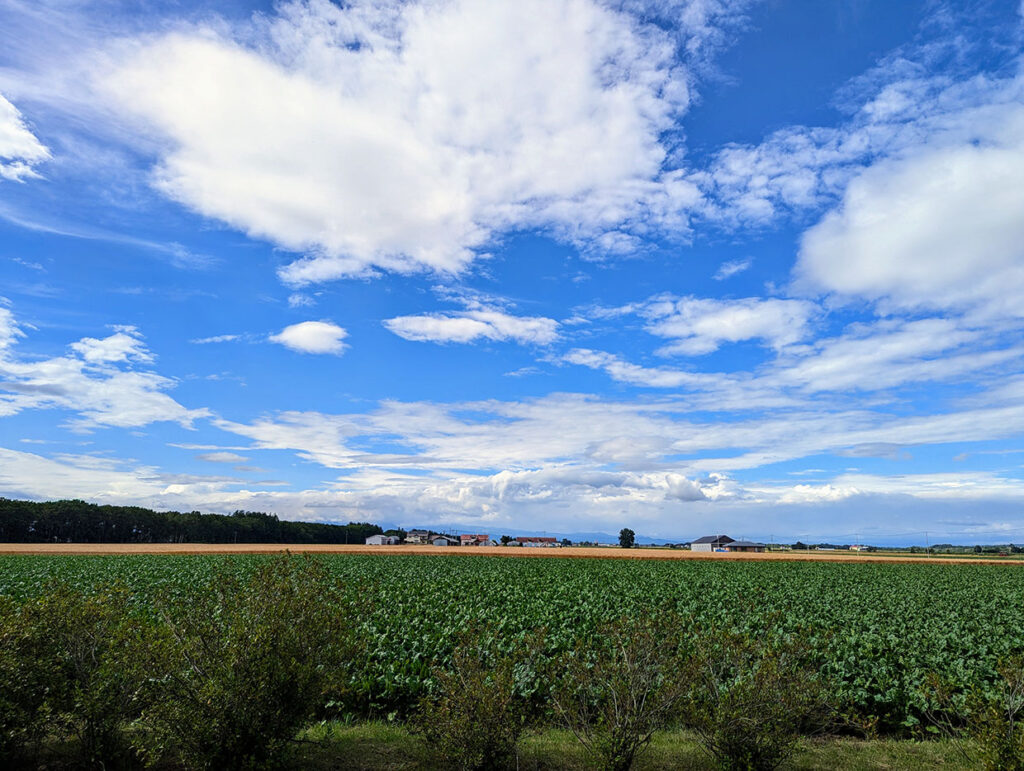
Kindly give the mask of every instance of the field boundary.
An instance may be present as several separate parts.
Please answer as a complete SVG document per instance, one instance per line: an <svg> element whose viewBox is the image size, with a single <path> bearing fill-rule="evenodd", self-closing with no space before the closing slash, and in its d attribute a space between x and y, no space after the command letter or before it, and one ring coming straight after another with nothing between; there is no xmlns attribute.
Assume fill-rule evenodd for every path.
<svg viewBox="0 0 1024 771"><path fill-rule="evenodd" d="M443 547L412 545L384 546L329 544L204 544L192 543L150 544L0 543L0 555L136 555L177 554L270 554L288 551L295 553L457 556L486 556L512 558L632 559L663 560L746 561L917 563L940 564L983 564L1024 565L1024 560L1009 558L943 556L939 555L894 555L846 552L793 552L735 553L696 552L680 549L622 549L611 547L528 548L520 547Z"/></svg>

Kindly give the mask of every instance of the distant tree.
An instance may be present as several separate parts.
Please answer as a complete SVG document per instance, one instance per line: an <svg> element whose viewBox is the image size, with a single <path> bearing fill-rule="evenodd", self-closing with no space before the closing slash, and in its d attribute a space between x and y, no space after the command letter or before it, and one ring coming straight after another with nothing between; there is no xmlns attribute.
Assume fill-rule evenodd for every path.
<svg viewBox="0 0 1024 771"><path fill-rule="evenodd" d="M620 531L619 538L619 545L623 548L632 548L635 544L635 533L632 529L624 528Z"/></svg>
<svg viewBox="0 0 1024 771"><path fill-rule="evenodd" d="M975 545L973 549L974 553L979 554L983 552L983 548L979 545Z"/></svg>
<svg viewBox="0 0 1024 771"><path fill-rule="evenodd" d="M805 550L808 548L807 545L800 541L797 541L793 546L793 550Z"/></svg>
<svg viewBox="0 0 1024 771"><path fill-rule="evenodd" d="M566 547L572 546L572 541L567 538L563 538L561 541L561 546Z"/></svg>
<svg viewBox="0 0 1024 771"><path fill-rule="evenodd" d="M513 540L511 536L507 535L502 535L500 539L501 545L505 546Z"/></svg>

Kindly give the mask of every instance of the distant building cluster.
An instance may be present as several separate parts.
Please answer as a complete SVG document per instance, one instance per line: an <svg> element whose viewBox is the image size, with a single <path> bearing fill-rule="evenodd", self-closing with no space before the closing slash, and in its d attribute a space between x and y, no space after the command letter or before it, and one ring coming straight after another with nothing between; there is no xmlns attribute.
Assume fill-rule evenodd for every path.
<svg viewBox="0 0 1024 771"><path fill-rule="evenodd" d="M425 529L411 529L402 535L388 534L373 535L365 540L367 545L381 546L402 544L444 546L494 546L499 544L488 534L468 534L454 535L438 533ZM523 536L517 537L502 536L501 545L536 548L558 548L570 542L561 542L554 537Z"/></svg>

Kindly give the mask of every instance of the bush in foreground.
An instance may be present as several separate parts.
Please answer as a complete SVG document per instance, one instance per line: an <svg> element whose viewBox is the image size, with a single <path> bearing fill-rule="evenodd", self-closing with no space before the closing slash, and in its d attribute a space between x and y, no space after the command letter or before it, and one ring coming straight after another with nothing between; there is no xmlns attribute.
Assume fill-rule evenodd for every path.
<svg viewBox="0 0 1024 771"><path fill-rule="evenodd" d="M710 633L701 636L697 641L694 655L687 670L691 679L691 689L682 704L681 715L684 723L695 732L701 745L726 769L749 771L765 771L776 768L796 752L801 735L823 728L831 712L829 692L811 661L808 648L798 639L768 641L730 632Z"/></svg>
<svg viewBox="0 0 1024 771"><path fill-rule="evenodd" d="M463 635L455 649L451 668L435 670L436 686L432 695L423 700L414 725L430 745L434 754L448 766L466 771L516 767L517 746L528 721L530 710L529 700L523 692L535 675L535 662L540 647L537 636L530 636L510 653L501 651L493 638L485 631L476 630Z"/></svg>
<svg viewBox="0 0 1024 771"><path fill-rule="evenodd" d="M147 731L147 750L154 759L173 751L187 767L224 769L260 767L278 761L288 742L322 703L323 692L333 671L343 666L350 652L350 622L344 613L340 589L318 560L281 556L261 565L247 579L226 571L220 573L212 586L194 594L187 602L165 600L162 604L163 633L150 652L154 674L148 693L150 703L140 722Z"/></svg>
<svg viewBox="0 0 1024 771"><path fill-rule="evenodd" d="M977 698L970 727L985 768L994 771L1024 771L1024 657L1017 656L1003 662L999 668L1000 679L995 696L986 701Z"/></svg>
<svg viewBox="0 0 1024 771"><path fill-rule="evenodd" d="M655 620L618 619L599 628L594 642L580 645L562 660L557 684L551 694L555 712L595 760L610 771L626 771L649 744L654 732L667 726L686 691L686 678L681 666L679 646L681 623L677 617L664 615Z"/></svg>
<svg viewBox="0 0 1024 771"><path fill-rule="evenodd" d="M138 713L137 695L144 678L139 663L139 651L145 646L149 625L130 614L125 589L108 585L88 594L63 582L52 582L43 594L15 609L9 606L0 612L2 630L0 644L0 722L3 726L0 754L38 750L38 740L61 741L73 737L77 764L86 767L112 767L129 761L130 753L124 730Z"/></svg>

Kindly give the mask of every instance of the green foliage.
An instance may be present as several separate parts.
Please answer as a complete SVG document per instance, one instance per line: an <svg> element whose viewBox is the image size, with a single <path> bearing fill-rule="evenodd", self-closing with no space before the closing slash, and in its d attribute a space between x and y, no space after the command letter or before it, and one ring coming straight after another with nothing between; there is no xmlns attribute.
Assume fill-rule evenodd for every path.
<svg viewBox="0 0 1024 771"><path fill-rule="evenodd" d="M829 690L819 675L809 650L801 638L773 640L762 635L749 636L715 630L700 636L687 670L692 685L681 711L683 723L693 730L706 750L727 770L764 771L776 768L796 751L800 736L823 727L830 713Z"/></svg>
<svg viewBox="0 0 1024 771"><path fill-rule="evenodd" d="M619 538L619 544L621 548L632 548L635 544L635 533L632 529L624 528L620 531Z"/></svg>
<svg viewBox="0 0 1024 771"><path fill-rule="evenodd" d="M552 692L552 703L559 718L601 766L609 771L627 771L649 744L654 732L667 726L686 690L687 680L681 666L680 640L683 624L673 613L640 619L622 617L600 627L592 639L582 642L570 653L562 657L553 678L557 684Z"/></svg>
<svg viewBox="0 0 1024 771"><path fill-rule="evenodd" d="M71 734L77 738L82 762L92 766L104 767L125 758L128 750L122 731L138 712L137 694L145 677L139 655L149 644L151 624L129 614L127 591L116 584L89 596L66 583L57 583L39 599L23 608L48 654L38 663L48 669L50 685L47 702L52 728L58 735Z"/></svg>
<svg viewBox="0 0 1024 771"><path fill-rule="evenodd" d="M528 637L511 652L502 651L488 630L472 630L461 636L449 668L438 668L434 674L436 684L431 695L424 699L414 722L435 753L447 766L468 771L516 767L516 749L529 715L529 701L525 694L535 672L538 647L535 637Z"/></svg>
<svg viewBox="0 0 1024 771"><path fill-rule="evenodd" d="M432 685L435 669L450 664L452 642L463 630L484 624L493 629L500 650L511 652L516 640L539 626L546 629L543 654L551 659L571 651L600 625L617 617L642 618L671 611L692 620L696 628L713 628L740 634L789 634L806 627L806 642L833 686L838 708L850 718L885 736L920 736L931 704L921 689L930 672L955 685L961 695L975 690L986 699L997 697L999 661L1024 651L1024 571L1017 565L632 560L504 559L477 556L335 555L322 558L325 569L344 585L338 603L342 613L358 598L362 608L355 622L367 652L356 660L342 692L329 696L358 717L406 717ZM0 593L19 601L40 595L54 576L92 592L117 579L130 587L133 612L154 614L158 595L183 603L224 569L244 578L270 559L265 556L169 555L153 556L0 556ZM966 700L957 699L949 716L959 725L968 719ZM547 681L541 681L537 698L546 696Z"/></svg>
<svg viewBox="0 0 1024 771"><path fill-rule="evenodd" d="M0 761L10 762L24 753L41 732L44 723L43 713L48 687L45 670L39 663L45 659L45 651L37 631L18 606L7 598L0 597Z"/></svg>
<svg viewBox="0 0 1024 771"><path fill-rule="evenodd" d="M1024 657L1016 656L1000 665L1001 678L994 697L977 705L971 724L972 733L986 769L993 771L1024 771Z"/></svg>
<svg viewBox="0 0 1024 771"><path fill-rule="evenodd" d="M30 740L74 737L78 763L86 767L109 767L125 761L130 755L123 731L138 712L137 695L144 676L139 666L139 652L146 644L150 624L129 614L125 589L113 585L88 596L65 582L51 582L44 593L12 612L11 607L0 613L4 618L0 658L4 681L0 698L6 750L25 749Z"/></svg>
<svg viewBox="0 0 1024 771"><path fill-rule="evenodd" d="M147 751L155 758L174 750L188 767L215 769L263 767L277 762L291 738L324 702L324 693L333 673L344 666L351 653L350 620L337 581L331 578L320 561L284 556L261 563L248 577L225 569L216 574L209 586L198 587L186 603L168 593L156 603L163 620L163 637L150 648L152 675L148 691L149 704L140 721L148 731Z"/></svg>
<svg viewBox="0 0 1024 771"><path fill-rule="evenodd" d="M37 502L0 498L0 542L151 543L344 543L363 544L367 537L383 532L379 526L367 523L350 523L346 526L279 520L276 515L259 512L236 511L230 516L192 512L158 512L140 507L97 505L78 500Z"/></svg>

